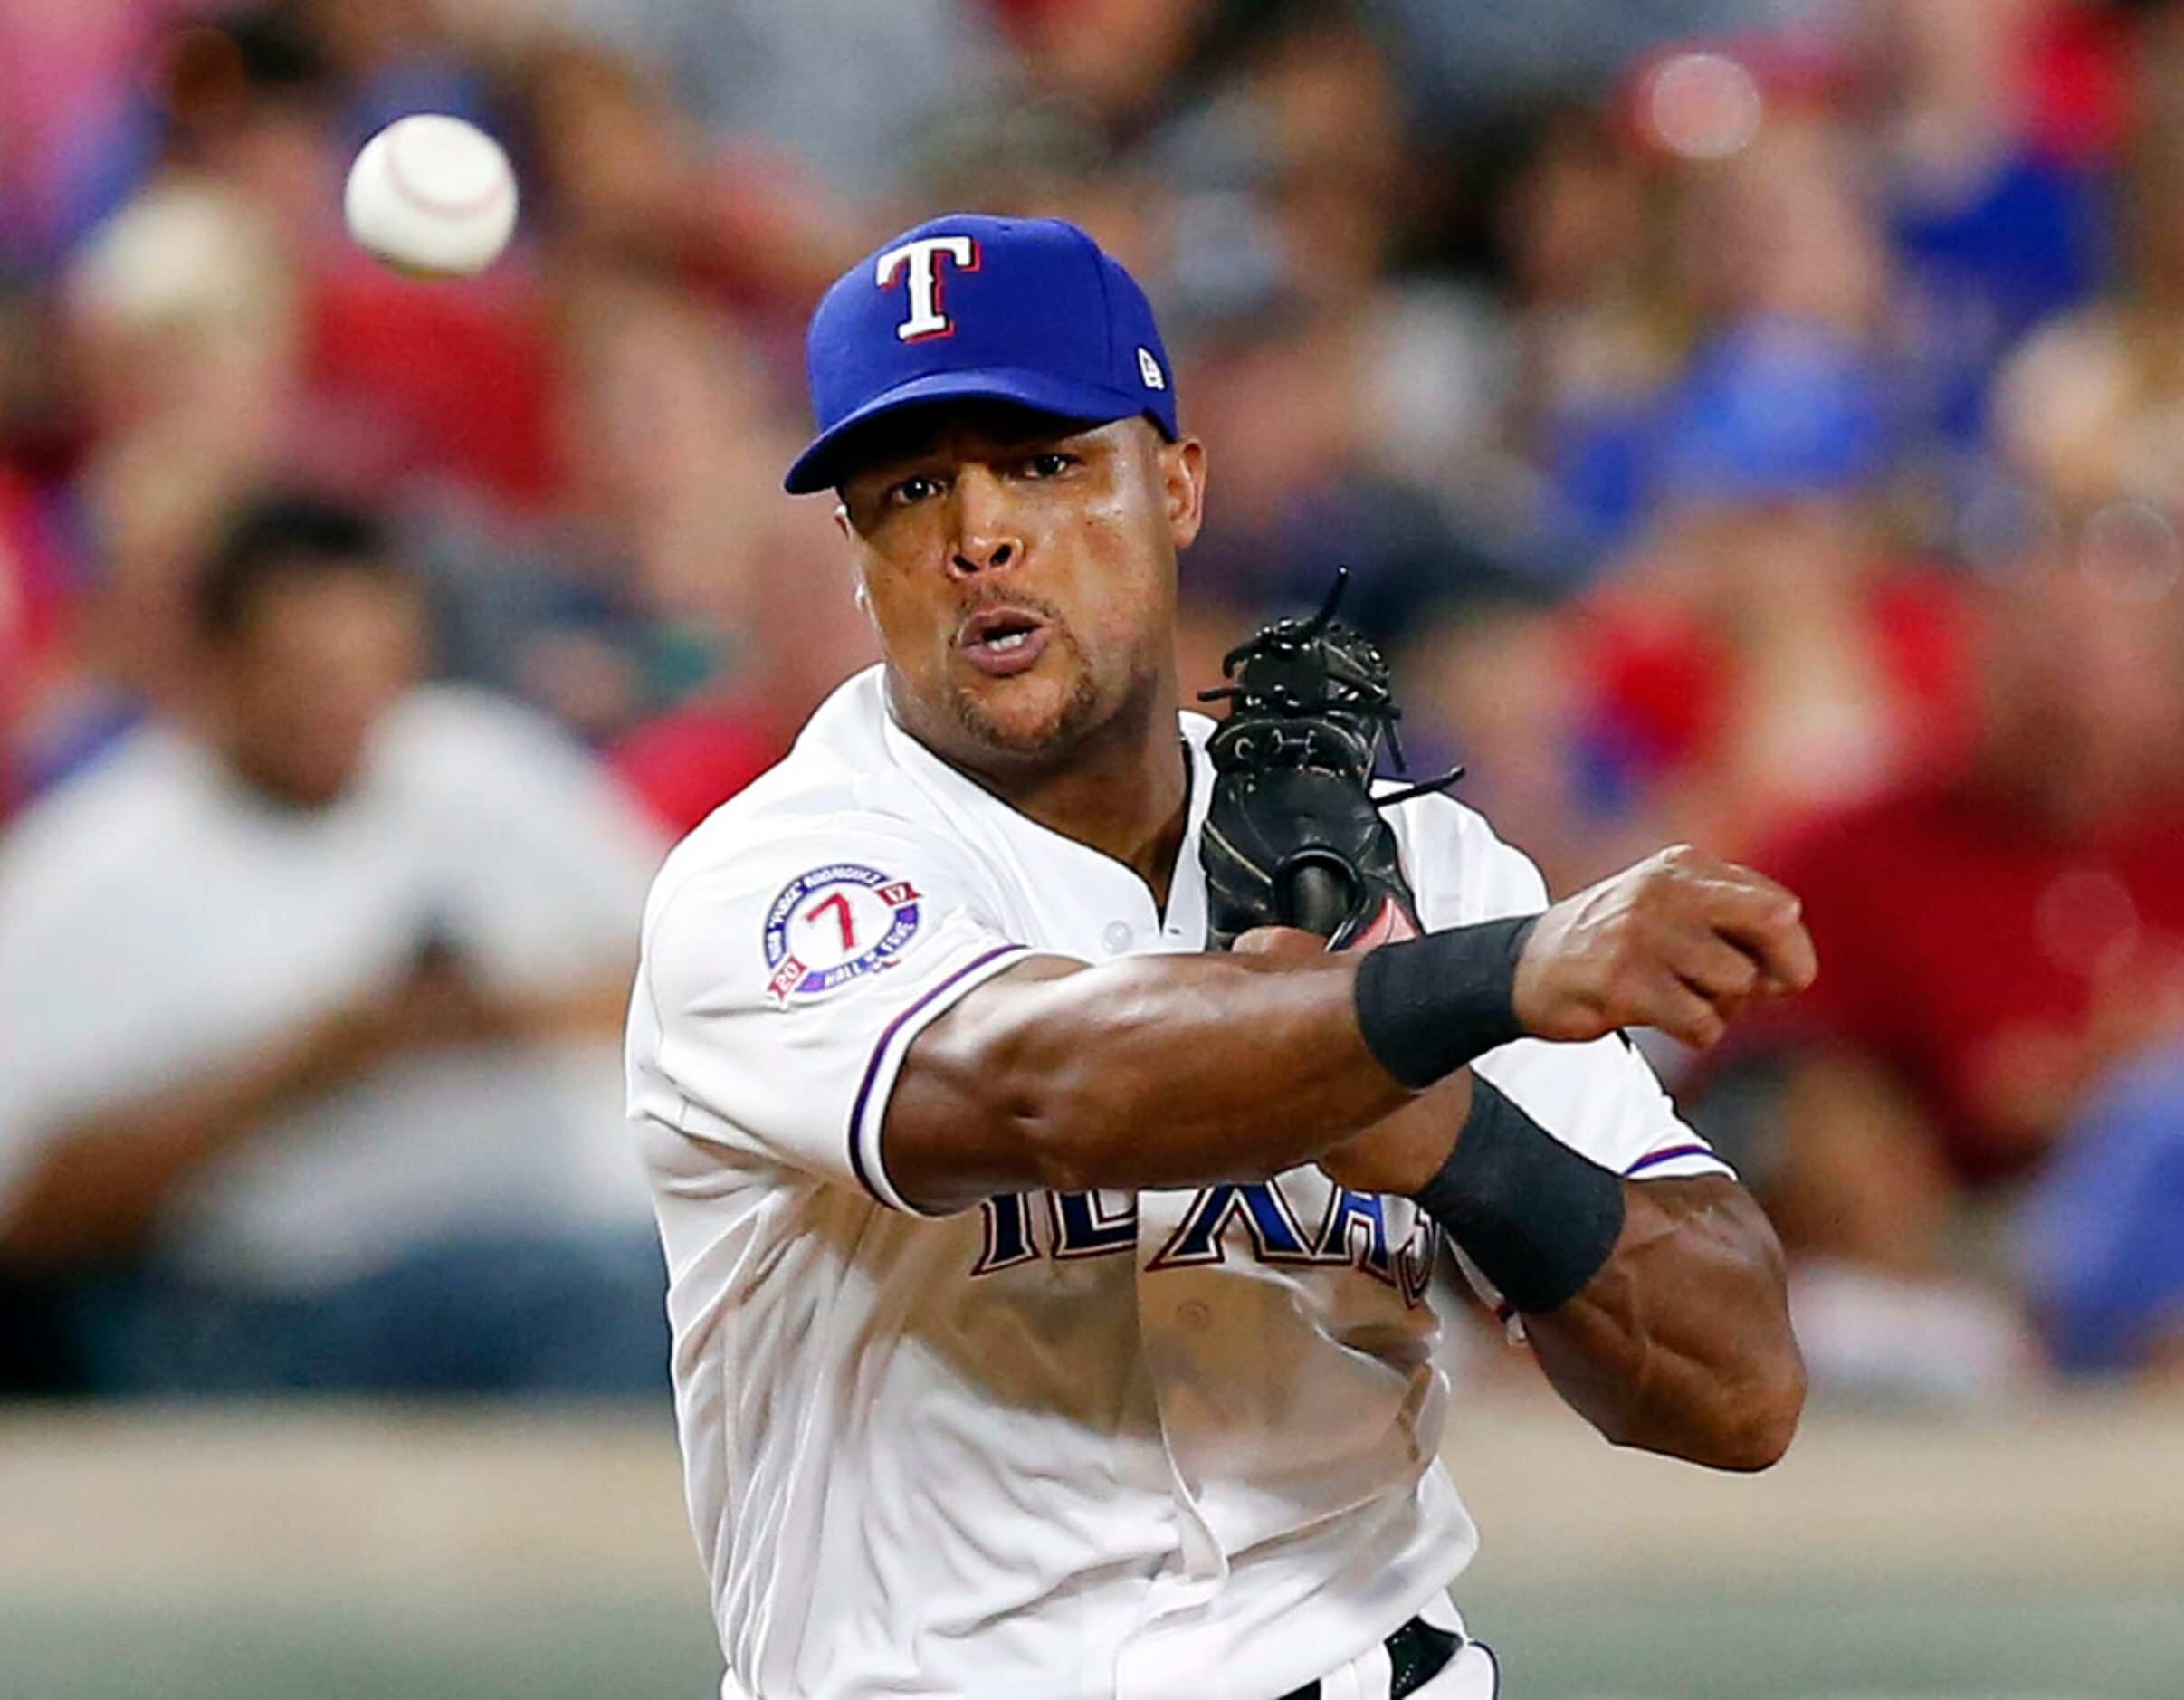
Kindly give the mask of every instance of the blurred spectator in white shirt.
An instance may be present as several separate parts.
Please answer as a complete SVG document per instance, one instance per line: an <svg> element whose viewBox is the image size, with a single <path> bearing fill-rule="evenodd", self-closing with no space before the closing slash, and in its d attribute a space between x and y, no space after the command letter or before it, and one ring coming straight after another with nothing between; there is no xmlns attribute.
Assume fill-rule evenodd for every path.
<svg viewBox="0 0 2184 1700"><path fill-rule="evenodd" d="M189 710L150 723L24 816L0 855L0 1256L11 1268L80 1277L84 1348L96 1383L120 1390L623 1389L653 1385L665 1360L662 1281L642 1183L622 1138L617 1046L639 909L660 845L581 751L525 711L482 694L423 685L425 616L418 590L370 515L311 499L273 496L246 507L196 583L194 699Z"/></svg>

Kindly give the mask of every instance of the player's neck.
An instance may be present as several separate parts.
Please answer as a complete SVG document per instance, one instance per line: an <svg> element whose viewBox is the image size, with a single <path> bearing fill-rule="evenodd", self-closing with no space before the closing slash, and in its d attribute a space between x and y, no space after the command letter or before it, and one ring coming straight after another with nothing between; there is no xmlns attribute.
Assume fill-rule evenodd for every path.
<svg viewBox="0 0 2184 1700"><path fill-rule="evenodd" d="M1189 763L1171 712L1166 739L1112 751L1112 759L1099 759L1088 752L1066 770L1015 793L996 788L1013 807L1049 829L1097 849L1136 872L1151 891L1158 905L1165 910L1187 819L1189 797Z"/></svg>
<svg viewBox="0 0 2184 1700"><path fill-rule="evenodd" d="M942 758L1025 816L1049 829L1094 848L1132 869L1145 881L1160 907L1166 905L1189 812L1189 763L1180 738L1177 687L1172 678L1149 681L1140 696L1072 747L1066 758L1049 767L966 761L944 754Z"/></svg>

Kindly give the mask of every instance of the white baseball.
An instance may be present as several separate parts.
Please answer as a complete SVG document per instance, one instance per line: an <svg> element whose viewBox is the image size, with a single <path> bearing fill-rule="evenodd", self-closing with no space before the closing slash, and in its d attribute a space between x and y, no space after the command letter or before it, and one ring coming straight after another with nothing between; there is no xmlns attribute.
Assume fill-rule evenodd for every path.
<svg viewBox="0 0 2184 1700"><path fill-rule="evenodd" d="M468 276L492 263L507 244L518 215L518 190L509 158L498 142L474 126L450 115L417 114L401 119L372 137L349 169L344 200L346 218L355 239L379 260L406 273L432 277Z"/></svg>

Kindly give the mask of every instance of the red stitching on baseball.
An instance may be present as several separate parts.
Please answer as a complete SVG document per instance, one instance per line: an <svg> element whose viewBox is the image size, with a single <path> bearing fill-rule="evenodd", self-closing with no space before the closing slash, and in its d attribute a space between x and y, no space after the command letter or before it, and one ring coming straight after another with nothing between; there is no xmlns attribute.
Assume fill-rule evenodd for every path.
<svg viewBox="0 0 2184 1700"><path fill-rule="evenodd" d="M514 186L512 173L502 171L487 189L477 195L458 200L433 195L415 185L403 170L398 156L399 131L388 134L386 155L389 181L399 197L428 215L467 218L482 213L496 205Z"/></svg>

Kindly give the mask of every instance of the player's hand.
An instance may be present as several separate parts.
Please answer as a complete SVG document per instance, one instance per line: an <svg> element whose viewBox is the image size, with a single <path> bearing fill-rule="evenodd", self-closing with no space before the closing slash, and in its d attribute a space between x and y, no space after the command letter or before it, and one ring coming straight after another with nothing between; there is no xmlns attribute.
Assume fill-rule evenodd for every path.
<svg viewBox="0 0 2184 1700"><path fill-rule="evenodd" d="M1278 925L1269 925L1251 930L1239 936L1233 947L1234 954L1293 958L1318 955L1327 950L1327 939L1302 929Z"/></svg>
<svg viewBox="0 0 2184 1700"><path fill-rule="evenodd" d="M1660 853L1550 908L1536 923L1517 965L1513 1000L1516 1017L1529 1035L1557 1041L1587 1041L1627 1026L1651 1027L1695 1046L1713 1046L1753 996L1784 996L1805 989L1817 975L1817 957L1795 894L1765 876L1685 845Z"/></svg>

